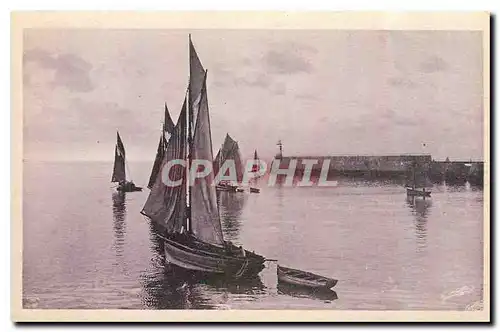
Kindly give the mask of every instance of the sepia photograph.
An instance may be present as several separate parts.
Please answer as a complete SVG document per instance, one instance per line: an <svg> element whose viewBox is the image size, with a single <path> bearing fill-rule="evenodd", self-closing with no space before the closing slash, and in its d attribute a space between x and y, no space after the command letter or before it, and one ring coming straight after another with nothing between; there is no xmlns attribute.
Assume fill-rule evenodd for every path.
<svg viewBox="0 0 500 332"><path fill-rule="evenodd" d="M13 146L14 196L12 223L12 320L23 321L481 321L490 320L489 239L490 160L489 149L489 15L485 13L438 14L284 13L60 13L26 12L12 15Z"/></svg>

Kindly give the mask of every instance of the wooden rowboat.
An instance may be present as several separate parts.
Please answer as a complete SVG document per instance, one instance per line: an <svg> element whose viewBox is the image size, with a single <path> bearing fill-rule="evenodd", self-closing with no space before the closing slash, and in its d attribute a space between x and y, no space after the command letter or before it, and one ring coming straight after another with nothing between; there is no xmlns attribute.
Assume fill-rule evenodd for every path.
<svg viewBox="0 0 500 332"><path fill-rule="evenodd" d="M410 187L406 187L407 195L410 196L426 197L430 197L431 195L431 191L427 190L424 189L426 188L419 189Z"/></svg>
<svg viewBox="0 0 500 332"><path fill-rule="evenodd" d="M305 287L312 288L329 289L335 286L337 282L337 280L325 277L319 275L304 271L289 268L278 265L277 269L278 279L278 283L285 283Z"/></svg>

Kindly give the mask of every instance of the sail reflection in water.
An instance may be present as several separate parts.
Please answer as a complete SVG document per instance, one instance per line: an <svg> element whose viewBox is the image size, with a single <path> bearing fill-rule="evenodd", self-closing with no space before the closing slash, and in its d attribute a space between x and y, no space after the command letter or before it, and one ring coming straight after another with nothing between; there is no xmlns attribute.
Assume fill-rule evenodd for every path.
<svg viewBox="0 0 500 332"><path fill-rule="evenodd" d="M427 245L427 223L428 217L430 213L430 208L432 205L432 200L426 200L414 197L407 197L406 201L408 205L411 209L415 217L415 231L417 240L418 252L426 250Z"/></svg>
<svg viewBox="0 0 500 332"><path fill-rule="evenodd" d="M112 202L113 220L114 242L113 247L115 251L117 257L123 257L123 253L124 239L126 231L126 225L125 221L126 215L125 193L121 191L117 191L112 193Z"/></svg>
<svg viewBox="0 0 500 332"><path fill-rule="evenodd" d="M247 200L247 195L240 193L235 193L225 192L217 192L219 203L219 211L225 237L230 241L239 244L238 240L240 233L240 229L242 224L241 217L243 210Z"/></svg>
<svg viewBox="0 0 500 332"><path fill-rule="evenodd" d="M150 248L153 255L150 262L148 270L140 276L141 282L144 292L142 301L146 307L156 309L210 309L212 308L193 285L192 280L192 276L188 273L181 273L172 269L172 265L165 264L164 243L162 239L157 235L151 222L149 235L150 239Z"/></svg>

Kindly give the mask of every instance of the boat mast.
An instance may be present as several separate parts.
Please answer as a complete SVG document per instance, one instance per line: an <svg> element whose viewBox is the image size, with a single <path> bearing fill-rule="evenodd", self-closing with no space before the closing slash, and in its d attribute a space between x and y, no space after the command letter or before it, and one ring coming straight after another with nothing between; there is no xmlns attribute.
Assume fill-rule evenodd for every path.
<svg viewBox="0 0 500 332"><path fill-rule="evenodd" d="M192 124L193 116L191 108L190 97L190 84L191 76L190 78L191 55L190 57L191 49L191 34L189 34L188 49L189 58L188 71L189 72L188 77L187 100L187 112L188 126L187 163L186 169L187 177L186 175L187 180L186 183L188 187L187 193L188 197L187 201L188 209L188 215L186 219L186 230L189 232L191 229L191 196L191 186L190 182L189 171L191 166L192 158Z"/></svg>
<svg viewBox="0 0 500 332"><path fill-rule="evenodd" d="M413 181L412 188L415 189L416 187L416 160L414 160L413 163Z"/></svg>

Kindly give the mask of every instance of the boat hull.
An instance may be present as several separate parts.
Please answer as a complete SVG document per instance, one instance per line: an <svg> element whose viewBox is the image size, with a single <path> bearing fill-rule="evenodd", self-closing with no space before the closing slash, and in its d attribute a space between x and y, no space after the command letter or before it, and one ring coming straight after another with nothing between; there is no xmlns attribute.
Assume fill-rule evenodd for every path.
<svg viewBox="0 0 500 332"><path fill-rule="evenodd" d="M237 191L237 187L236 186L224 185L217 185L216 188L217 191L230 192L235 192Z"/></svg>
<svg viewBox="0 0 500 332"><path fill-rule="evenodd" d="M311 273L303 271L280 267L279 266L277 270L278 278L278 282L296 286L309 288L320 289L329 289L333 287L337 284L337 280L321 276Z"/></svg>
<svg viewBox="0 0 500 332"><path fill-rule="evenodd" d="M295 285L288 283L278 282L277 289L280 293L294 297L298 297L301 298L305 297L315 299L326 301L332 301L338 299L337 293L331 289L325 288L313 288Z"/></svg>
<svg viewBox="0 0 500 332"><path fill-rule="evenodd" d="M430 191L426 191L423 189L416 189L407 187L406 189L408 197L409 196L428 197L432 196Z"/></svg>
<svg viewBox="0 0 500 332"><path fill-rule="evenodd" d="M201 250L192 246L185 245L170 239L164 238L165 246L164 245L165 257L168 262L184 269L210 274L224 275L229 277L238 278L256 276L264 267L264 258L260 256L251 257L247 257L223 254L218 252ZM247 256L251 254L246 251Z"/></svg>
<svg viewBox="0 0 500 332"><path fill-rule="evenodd" d="M142 191L142 187L139 187L135 186L135 184L131 182L127 182L123 184L118 186L116 189L117 191L124 192L133 192Z"/></svg>

